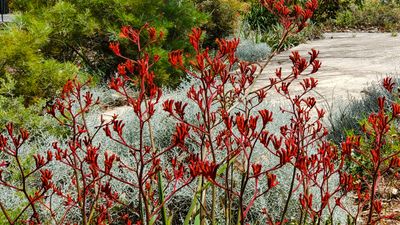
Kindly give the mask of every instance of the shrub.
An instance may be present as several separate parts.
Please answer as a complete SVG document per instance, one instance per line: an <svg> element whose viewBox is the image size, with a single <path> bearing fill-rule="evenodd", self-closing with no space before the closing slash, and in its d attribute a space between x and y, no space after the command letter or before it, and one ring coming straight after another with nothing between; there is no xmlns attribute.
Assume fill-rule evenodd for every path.
<svg viewBox="0 0 400 225"><path fill-rule="evenodd" d="M400 113L400 106L399 102L388 102L384 96L377 98L378 111L370 114L367 121L362 124L362 135L358 136L352 135L347 137L345 142L341 143L342 149L342 155L348 159L350 163L354 163L363 168L363 174L351 175L344 175L346 180L357 179L357 185L351 184L355 191L358 197L358 214L362 211L365 206L369 205L368 211L367 224L375 224L382 220L387 219L396 218L397 214L393 213L386 215L382 215L382 197L377 194L379 184L383 176L398 176L400 164L399 153L400 155L399 141L393 138L393 134L399 134L400 130L398 128ZM395 84L392 78L385 78L382 83L388 94L394 96L397 100L399 97L398 90L394 90ZM388 103L388 108L385 107Z"/></svg>
<svg viewBox="0 0 400 225"><path fill-rule="evenodd" d="M338 13L347 9L348 9L351 4L352 3L356 5L362 5L362 2L358 0L354 1L350 0L322 0L319 2L320 6L317 10L313 18L313 21L317 23L323 23L325 22L336 18Z"/></svg>
<svg viewBox="0 0 400 225"><path fill-rule="evenodd" d="M269 45L272 50L276 50L279 46L283 50L296 46L309 40L316 39L322 37L322 23L317 24L312 22L301 32L286 39L284 43L280 43L284 29L281 22L277 16L258 4L253 4L249 12L244 19L244 24L243 31L246 37L249 33L254 32L261 33L261 41L265 42ZM294 5L291 3L289 4L292 6ZM316 15L314 14L313 20Z"/></svg>
<svg viewBox="0 0 400 225"><path fill-rule="evenodd" d="M376 104L376 99L380 96L385 96L389 101L394 101L393 96L387 94L384 88L377 82L373 82L367 87L362 91L363 95L360 99L350 99L349 104L335 104L333 105L336 109L333 114L329 118L330 130L329 139L333 141L334 143L339 144L346 139L346 133L350 132L356 135L361 135L362 131L360 125L361 122L366 120L369 114L378 112L378 107ZM395 79L398 81L398 78Z"/></svg>
<svg viewBox="0 0 400 225"><path fill-rule="evenodd" d="M47 115L43 115L44 107L45 109L46 102L43 100L33 105L26 107L23 103L23 99L19 98L12 98L0 96L0 108L2 109L0 112L0 125L4 126L11 121L19 128L23 127L30 130L32 135L37 136L52 134L56 136L63 134L63 130L49 117Z"/></svg>
<svg viewBox="0 0 400 225"><path fill-rule="evenodd" d="M268 55L269 55L271 51L267 44L261 42L257 43L255 40L242 38L239 45L238 46L236 54L239 59L244 61L255 62L264 58Z"/></svg>
<svg viewBox="0 0 400 225"><path fill-rule="evenodd" d="M206 38L204 41L204 46L211 46L215 47L217 46L215 42L216 38L224 38L228 36L233 34L238 27L239 23L241 19L241 15L245 13L248 7L248 3L242 0L194 0L198 9L203 12L208 14L209 18L208 22L201 27L206 33Z"/></svg>
<svg viewBox="0 0 400 225"><path fill-rule="evenodd" d="M13 89L8 91L5 96L22 97L26 106L43 98L54 96L66 81L78 73L78 69L70 63L61 63L52 59L47 58L41 53L41 49L47 44L47 37L50 31L49 27L42 23L33 23L31 27L27 30L18 24L11 24L0 31L0 52L3 52L0 56L0 63L2 66L0 69L0 78L5 81L12 77Z"/></svg>
<svg viewBox="0 0 400 225"><path fill-rule="evenodd" d="M260 4L256 3L252 3L249 12L245 15L244 20L246 24L248 24L250 29L254 31L266 32L270 30L273 26L279 23L278 18L277 16L272 13L264 7L260 6Z"/></svg>
<svg viewBox="0 0 400 225"><path fill-rule="evenodd" d="M382 1L370 0L369 1L365 1L363 5L357 5L353 4L347 9L338 13L335 24L340 28L353 28L358 29L377 28L381 31L396 31L400 29L399 18L400 20L400 4L391 2L389 3L383 3Z"/></svg>
<svg viewBox="0 0 400 225"><path fill-rule="evenodd" d="M38 0L34 1L14 0L13 5L14 9L22 13L19 19L21 26L25 29L30 29L33 23L43 23L48 33L45 44L41 49L42 53L46 56L64 62L74 62L82 65L83 69L104 79L109 79L115 71L116 66L119 62L106 46L111 41L117 40L119 28L125 25L129 25L138 28L146 22L150 22L158 29L164 32L163 44L154 47L152 51L166 58L168 51L178 48L188 49L188 45L182 41L192 27L202 25L206 20L205 15L197 11L191 0L176 1L150 0L89 0L42 1ZM168 67L167 62L163 61L158 64L156 69L159 75L157 79L157 83L174 86L178 83L182 75Z"/></svg>
<svg viewBox="0 0 400 225"><path fill-rule="evenodd" d="M276 50L279 46L282 50L284 50L289 49L307 41L317 39L321 37L322 37L322 28L314 23L310 23L310 25L305 28L303 32L297 34L287 38L280 46L279 45L282 38L282 34L284 30L284 28L279 24L274 25L269 31L265 33L261 39L262 41L267 43L271 48L272 50Z"/></svg>
<svg viewBox="0 0 400 225"><path fill-rule="evenodd" d="M372 144L369 137L365 133L365 128L371 126L368 120L370 115L379 112L379 108L377 104L377 99L382 96L386 98L388 102L385 106L387 111L391 109L390 102L396 102L399 100L396 96L389 93L379 83L375 82L363 90L364 96L360 99L353 99L346 105L341 104L335 111L336 113L329 118L330 130L329 139L338 145L345 141L348 136L361 136L360 142L359 144L361 149L368 149ZM369 177L370 176L367 172L365 168L372 169L373 165L371 160L363 154L356 152L351 156L361 164L353 163L348 163L345 170L354 176ZM390 136L395 137L399 131L392 127L391 128L387 138L392 140L387 143L393 143L381 148L382 154L392 153L397 147L397 143L396 138L389 138ZM397 86L399 79L395 78Z"/></svg>

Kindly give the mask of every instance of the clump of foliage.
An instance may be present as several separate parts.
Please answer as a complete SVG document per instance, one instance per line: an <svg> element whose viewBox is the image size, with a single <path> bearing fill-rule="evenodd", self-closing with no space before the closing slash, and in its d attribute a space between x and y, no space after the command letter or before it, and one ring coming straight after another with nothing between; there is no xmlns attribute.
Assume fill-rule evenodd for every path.
<svg viewBox="0 0 400 225"><path fill-rule="evenodd" d="M28 105L36 102L43 98L54 96L66 81L74 76L78 74L78 68L71 63L63 63L56 60L46 57L42 50L47 44L47 38L51 30L45 23L36 23L32 22L32 26L27 29L22 25L17 23L11 24L0 30L0 66L0 78L4 81L2 84L4 90L5 83L12 83L12 88L8 88L7 92L1 93L5 97L20 97L24 100L24 104Z"/></svg>
<svg viewBox="0 0 400 225"><path fill-rule="evenodd" d="M307 41L317 39L321 37L322 37L322 31L321 27L320 27L314 23L311 22L302 32L287 38L282 44L282 49L289 49ZM277 49L278 45L279 45L279 41L282 37L282 34L284 30L284 28L281 24L277 24L273 26L262 36L261 41L267 43L273 50Z"/></svg>
<svg viewBox="0 0 400 225"><path fill-rule="evenodd" d="M400 28L400 6L399 2L391 1L365 0L362 5L353 4L349 6L349 8L338 13L336 18L335 25L340 28L365 29L372 28L376 28L382 31L398 31Z"/></svg>
<svg viewBox="0 0 400 225"><path fill-rule="evenodd" d="M241 38L240 44L238 46L236 54L239 59L244 61L255 62L262 59L266 57L266 55L270 53L271 49L269 47L266 43L258 42L252 39L247 38Z"/></svg>
<svg viewBox="0 0 400 225"><path fill-rule="evenodd" d="M385 90L378 82L374 82L362 91L363 95L360 99L350 99L349 103L345 104L332 105L336 107L334 114L330 115L328 122L330 123L330 131L329 137L334 143L339 144L346 139L346 133L351 133L359 136L362 132L360 124L367 119L369 114L378 112L378 107L376 104L376 99L381 96L385 96L389 101L396 101L394 97L388 94ZM398 84L399 78L395 78Z"/></svg>
<svg viewBox="0 0 400 225"><path fill-rule="evenodd" d="M198 11L191 0L172 1L156 0L77 0L47 1L37 0L33 1L15 0L12 5L14 10L20 12L19 23L23 29L30 29L36 23L42 23L46 28L45 44L41 49L42 55L63 62L73 62L81 65L81 68L104 79L108 79L114 74L116 66L120 61L113 56L111 51L106 47L109 42L119 38L117 34L120 27L130 25L137 28L146 22L150 22L165 34L160 45L154 47L151 51L165 59L169 50L178 48L187 49L188 45L183 40L192 27L200 25L206 22L206 15ZM167 61L163 60L157 66L157 83L174 86L178 83L182 75L167 66Z"/></svg>
<svg viewBox="0 0 400 225"><path fill-rule="evenodd" d="M244 18L244 22L249 26L250 30L256 31L265 32L269 30L275 25L279 23L279 18L274 14L270 12L270 11L263 7L255 1L253 1L250 8L248 13L246 14Z"/></svg>
<svg viewBox="0 0 400 225"><path fill-rule="evenodd" d="M400 216L393 213L386 215L382 215L383 209L381 196L377 194L379 184L384 176L398 177L400 164L400 142L398 138L400 131L398 126L400 117L400 102L396 102L388 101L384 95L375 100L379 110L369 114L368 119L362 123L362 135L349 135L341 145L343 156L348 159L347 163L352 163L362 168L362 173L353 175L344 175L345 185L349 187L346 183L352 180L356 180L356 184L350 184L350 186L355 187L355 191L358 197L358 214L362 211L365 206L369 205L367 220L366 224L375 224L384 219L392 219ZM398 100L400 96L399 91L394 88L396 84L392 78L385 78L382 83L387 93Z"/></svg>
<svg viewBox="0 0 400 225"><path fill-rule="evenodd" d="M372 114L377 114L380 110L376 100L380 97L385 97L385 110L390 110L392 102L399 102L399 98L398 93L394 90L398 89L399 79L396 78L390 93L378 83L374 83L362 91L364 94L361 99L353 99L346 105L338 106L335 114L330 116L329 120L330 124L330 130L329 139L338 145L346 140L347 136L360 136L360 148L365 149L372 145L370 137L365 134L366 129L370 129L371 125L368 117ZM367 177L371 179L370 175L365 171L372 169L373 164L371 160L363 154L357 152L352 155L353 159L358 160L360 163L348 163L346 166L346 170L353 175L359 175ZM383 154L391 154L399 146L398 135L399 130L396 127L392 125L385 137L388 139L387 143L381 150Z"/></svg>
<svg viewBox="0 0 400 225"><path fill-rule="evenodd" d="M206 37L203 43L206 46L211 46L215 47L217 46L215 42L216 38L223 38L233 34L238 27L242 16L246 12L249 7L249 3L243 0L194 0L198 9L203 12L207 14L209 18L207 23L200 27L206 32Z"/></svg>
<svg viewBox="0 0 400 225"><path fill-rule="evenodd" d="M338 13L344 10L348 9L351 4L360 5L363 3L359 0L354 1L352 0L322 0L319 2L320 6L317 10L313 18L313 21L317 23L322 23L326 22L330 20L334 20L337 17Z"/></svg>
<svg viewBox="0 0 400 225"><path fill-rule="evenodd" d="M283 32L285 28L283 27L279 17L262 7L254 1L249 11L246 15L243 22L244 26L244 32L247 33L255 32L259 33L261 37L260 41L268 44L272 49L276 49L280 43L278 42L282 37ZM312 22L317 15L313 13L313 17L310 21L311 24L306 27L304 31L285 39L282 50L285 50L297 45L313 39L319 38L322 36L322 32L321 23L316 23ZM293 8L294 3L287 3Z"/></svg>

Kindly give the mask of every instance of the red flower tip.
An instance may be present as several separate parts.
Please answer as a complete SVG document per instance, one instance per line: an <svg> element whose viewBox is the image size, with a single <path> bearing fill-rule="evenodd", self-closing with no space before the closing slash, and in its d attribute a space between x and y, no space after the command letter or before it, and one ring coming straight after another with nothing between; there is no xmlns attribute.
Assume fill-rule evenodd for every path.
<svg viewBox="0 0 400 225"><path fill-rule="evenodd" d="M326 112L325 111L322 107L321 109L317 109L318 118L321 118L319 119L323 118Z"/></svg>
<svg viewBox="0 0 400 225"><path fill-rule="evenodd" d="M67 96L72 92L74 88L74 85L73 81L69 79L66 83L63 88L62 94L63 98L66 96Z"/></svg>
<svg viewBox="0 0 400 225"><path fill-rule="evenodd" d="M192 177L202 176L211 181L214 182L216 177L218 168L219 166L213 162L205 161L203 161L196 156L193 156L189 158L189 167L190 173Z"/></svg>
<svg viewBox="0 0 400 225"><path fill-rule="evenodd" d="M115 55L120 56L121 56L119 44L120 43L114 42L109 44L109 48L113 51Z"/></svg>
<svg viewBox="0 0 400 225"><path fill-rule="evenodd" d="M252 164L253 173L255 177L258 177L260 175L262 166L261 164Z"/></svg>
<svg viewBox="0 0 400 225"><path fill-rule="evenodd" d="M155 41L156 39L156 29L154 27L151 27L147 28L147 31L149 35L149 37L151 41Z"/></svg>
<svg viewBox="0 0 400 225"><path fill-rule="evenodd" d="M280 183L276 180L276 176L277 175L273 174L268 173L267 176L268 184L268 188L272 188L278 185Z"/></svg>
<svg viewBox="0 0 400 225"><path fill-rule="evenodd" d="M382 210L382 202L378 200L377 200L373 202L373 206L377 213L380 214Z"/></svg>
<svg viewBox="0 0 400 225"><path fill-rule="evenodd" d="M383 110L384 109L385 99L386 101L385 97L379 97L378 100L378 105L380 110Z"/></svg>
<svg viewBox="0 0 400 225"><path fill-rule="evenodd" d="M309 0L311 1L306 2L306 8L312 11L313 13L318 7L318 0Z"/></svg>
<svg viewBox="0 0 400 225"><path fill-rule="evenodd" d="M44 157L38 154L39 155L34 155L33 158L34 156L35 164L36 168L39 168L45 165L45 161Z"/></svg>
<svg viewBox="0 0 400 225"><path fill-rule="evenodd" d="M189 131L190 129L188 125L184 123L179 123L176 127L176 131L174 135L173 134L173 139L172 141L174 145L179 147L183 146L185 142L185 138L189 135Z"/></svg>
<svg viewBox="0 0 400 225"><path fill-rule="evenodd" d="M21 137L23 141L25 141L29 138L30 134L29 133L26 129L20 128L20 131L19 129Z"/></svg>
<svg viewBox="0 0 400 225"><path fill-rule="evenodd" d="M53 156L53 154L49 149L47 152L47 160L48 162L52 160Z"/></svg>
<svg viewBox="0 0 400 225"><path fill-rule="evenodd" d="M263 126L264 126L268 123L273 121L272 114L273 116L273 113L265 109L261 110L259 112L260 116L261 115L263 122Z"/></svg>
<svg viewBox="0 0 400 225"><path fill-rule="evenodd" d="M311 52L309 52L310 58L310 63L311 63L318 57L319 53L320 52L314 49L311 49Z"/></svg>
<svg viewBox="0 0 400 225"><path fill-rule="evenodd" d="M153 59L155 64L156 63L160 60L161 57L158 55L154 55Z"/></svg>
<svg viewBox="0 0 400 225"><path fill-rule="evenodd" d="M194 28L193 27L192 32L189 36L190 43L191 43L193 47L196 51L197 52L199 52L200 39L202 34L202 30L199 28Z"/></svg>
<svg viewBox="0 0 400 225"><path fill-rule="evenodd" d="M173 108L174 100L168 99L170 100L166 100L163 104L163 110L171 114L173 114Z"/></svg>
<svg viewBox="0 0 400 225"><path fill-rule="evenodd" d="M41 180L44 188L46 189L50 189L52 184L51 180L53 175L51 171L47 169L40 171L41 175Z"/></svg>
<svg viewBox="0 0 400 225"><path fill-rule="evenodd" d="M126 69L124 64L119 64L118 67L118 74L124 76L126 75Z"/></svg>
<svg viewBox="0 0 400 225"><path fill-rule="evenodd" d="M243 115L239 114L237 115L236 116L236 124L237 128L242 135L246 135L246 134L248 130L247 126L247 122L244 117Z"/></svg>
<svg viewBox="0 0 400 225"><path fill-rule="evenodd" d="M177 67L181 67L183 66L182 51L183 50L176 50L174 51L173 51L168 54L169 58L169 61L172 66Z"/></svg>
<svg viewBox="0 0 400 225"><path fill-rule="evenodd" d="M322 64L319 60L314 60L312 63L312 69L311 73L316 73L320 68Z"/></svg>
<svg viewBox="0 0 400 225"><path fill-rule="evenodd" d="M293 8L295 12L297 17L303 14L303 8L301 6L297 5L296 4Z"/></svg>
<svg viewBox="0 0 400 225"><path fill-rule="evenodd" d="M398 103L392 103L392 111L393 115L391 116L398 118L400 117L400 104Z"/></svg>
<svg viewBox="0 0 400 225"><path fill-rule="evenodd" d="M387 77L383 79L383 85L385 89L391 93L392 93L393 89L395 85L395 83L393 82L391 77Z"/></svg>
<svg viewBox="0 0 400 225"><path fill-rule="evenodd" d="M109 174L113 165L113 163L116 159L117 158L115 154L113 154L110 156L109 157L107 150L104 154L105 158L104 162L105 168L105 173L108 174Z"/></svg>
<svg viewBox="0 0 400 225"><path fill-rule="evenodd" d="M228 55L226 54L233 55L236 51L237 47L239 44L239 39L235 38L231 40L219 39L217 39L216 42L218 44L219 48L219 52L223 55Z"/></svg>
<svg viewBox="0 0 400 225"><path fill-rule="evenodd" d="M117 131L118 136L120 136L121 137L123 133L123 129L125 125L121 120L113 120L113 129L116 133Z"/></svg>

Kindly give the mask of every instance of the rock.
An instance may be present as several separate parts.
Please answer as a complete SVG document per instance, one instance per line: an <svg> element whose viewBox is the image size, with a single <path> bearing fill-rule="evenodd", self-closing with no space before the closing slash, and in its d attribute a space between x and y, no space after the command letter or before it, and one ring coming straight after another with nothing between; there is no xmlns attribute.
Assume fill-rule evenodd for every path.
<svg viewBox="0 0 400 225"><path fill-rule="evenodd" d="M391 193L393 196L397 196L399 193L398 189L393 187L391 189Z"/></svg>

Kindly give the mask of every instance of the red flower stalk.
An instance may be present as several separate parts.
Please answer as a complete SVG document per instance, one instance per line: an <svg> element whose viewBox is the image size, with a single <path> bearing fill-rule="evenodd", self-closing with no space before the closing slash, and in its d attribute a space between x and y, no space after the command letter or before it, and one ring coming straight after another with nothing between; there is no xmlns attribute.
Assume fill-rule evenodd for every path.
<svg viewBox="0 0 400 225"><path fill-rule="evenodd" d="M175 67L179 67L183 66L182 51L180 50L176 50L169 53L169 61L171 65Z"/></svg>
<svg viewBox="0 0 400 225"><path fill-rule="evenodd" d="M199 52L200 41L202 34L202 30L199 28L194 28L193 27L192 32L189 36L189 39L191 44L197 53L198 52Z"/></svg>

